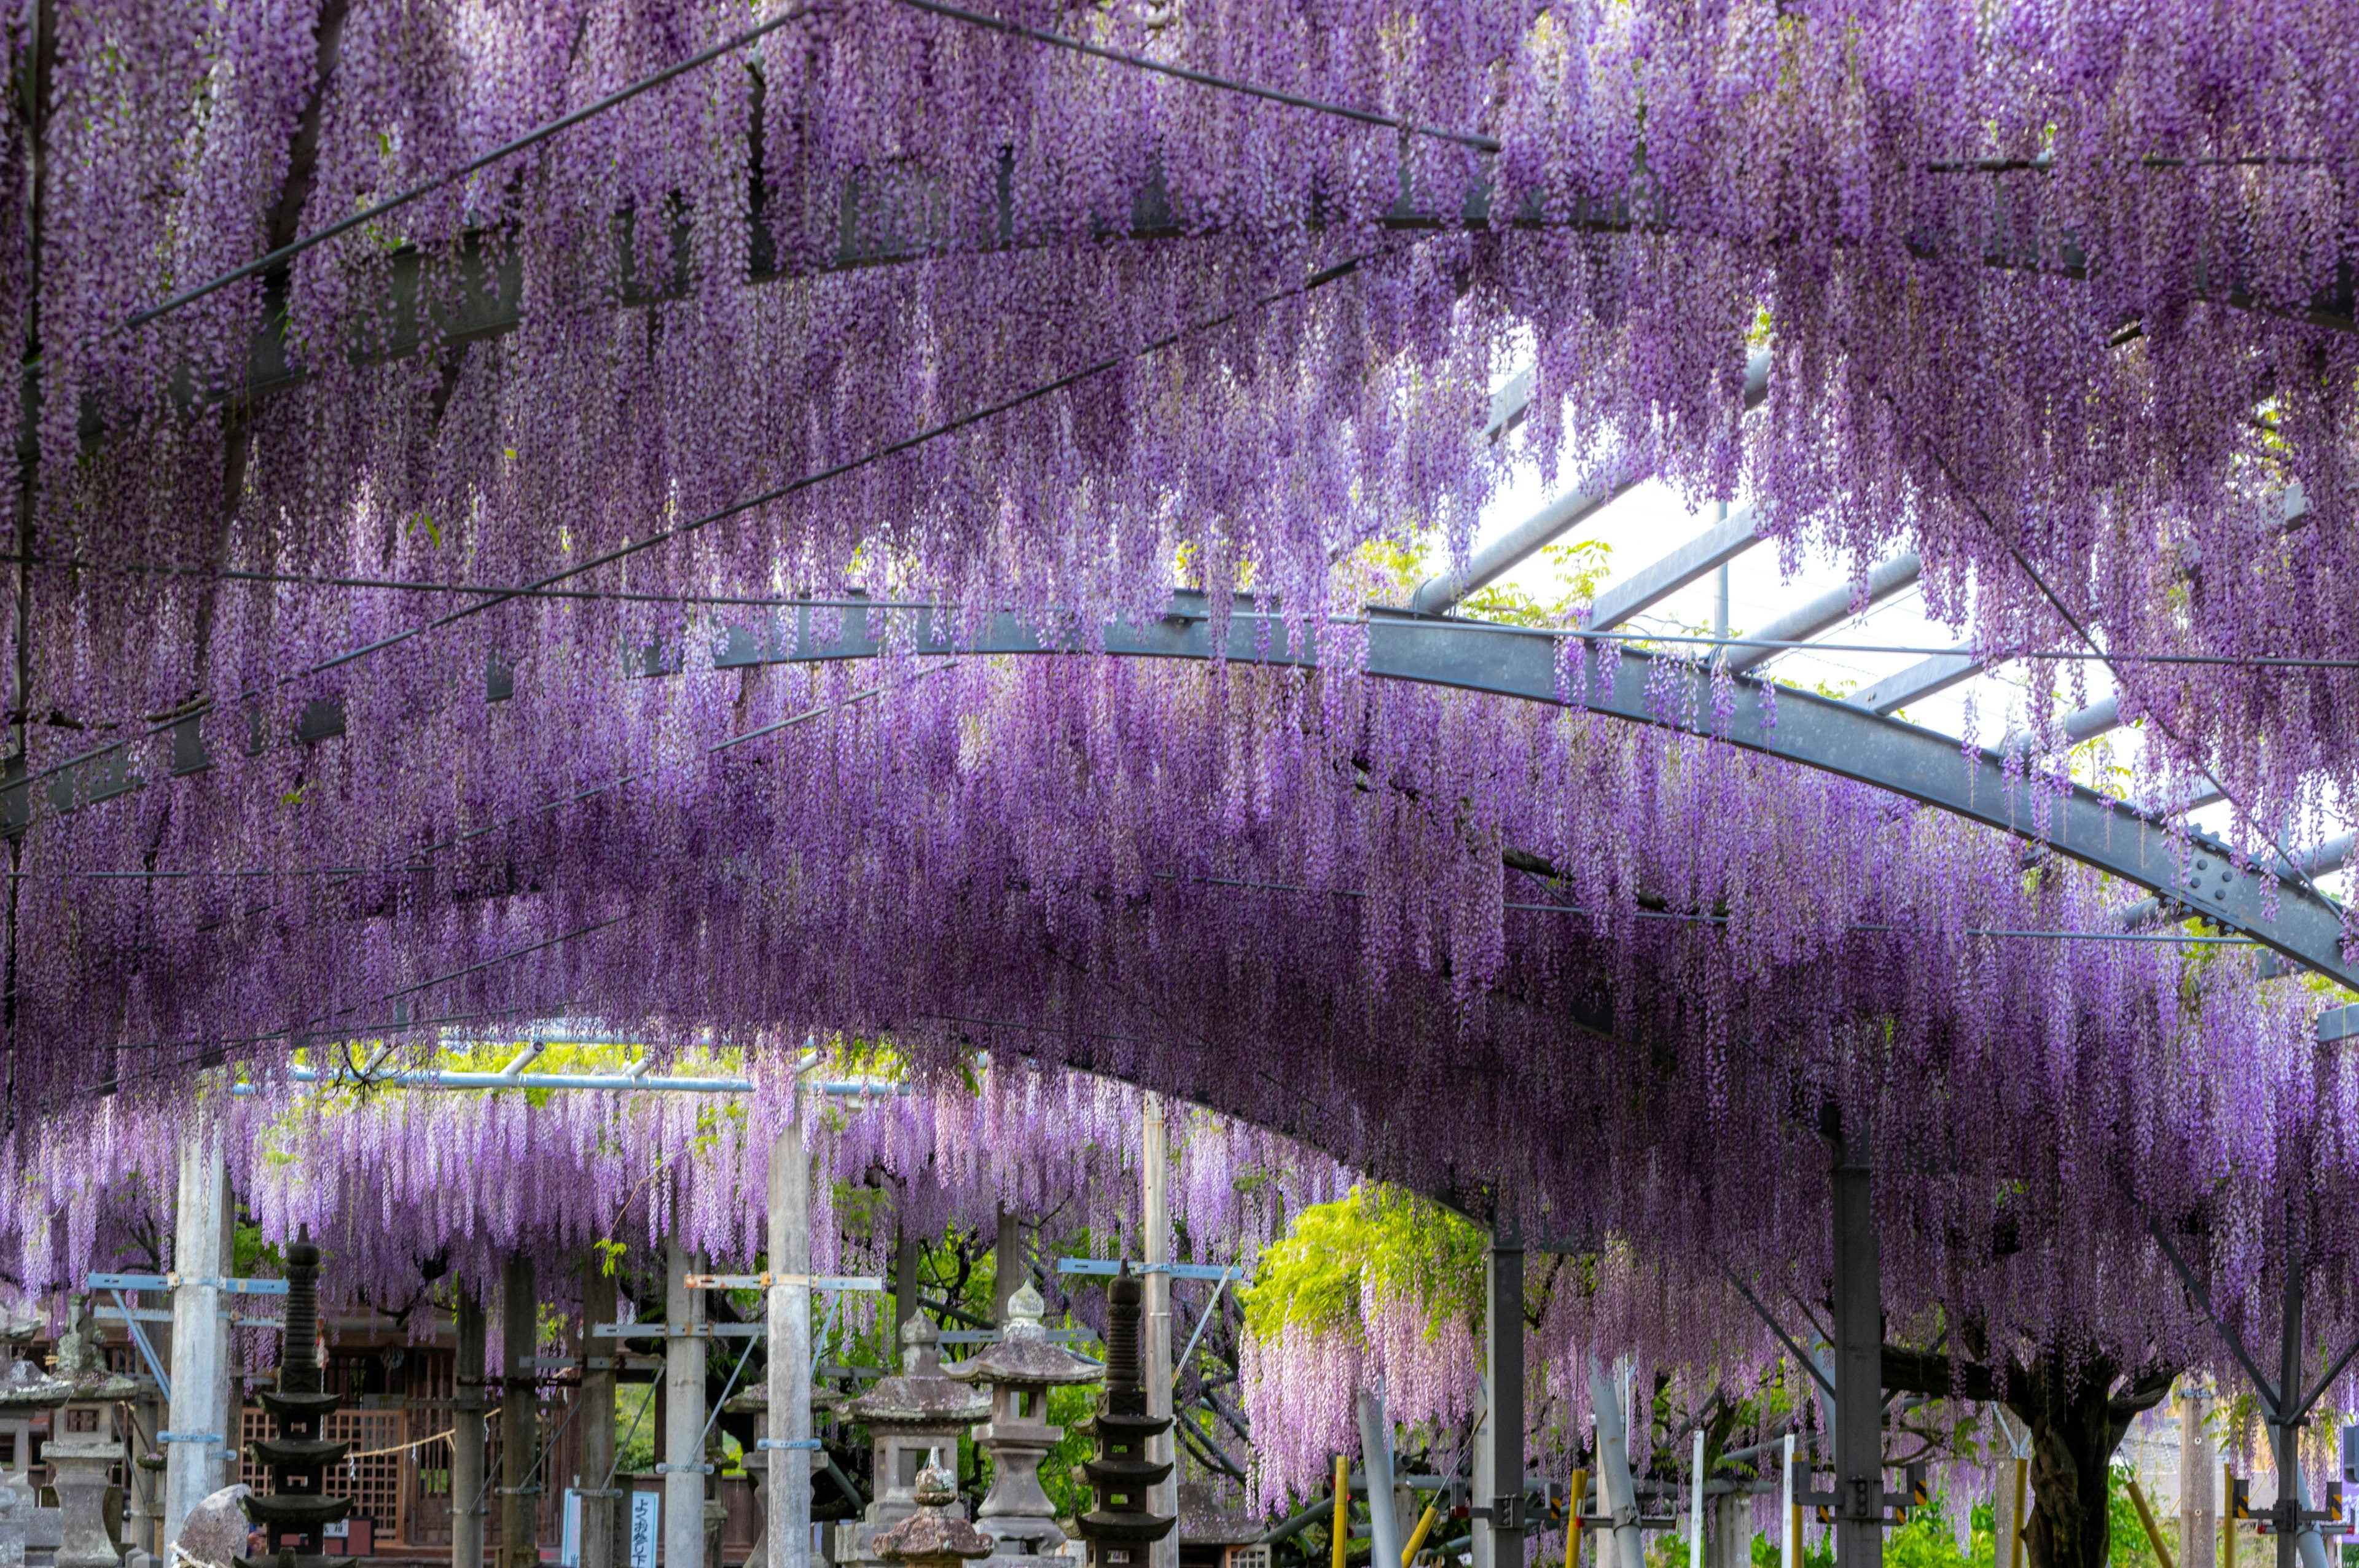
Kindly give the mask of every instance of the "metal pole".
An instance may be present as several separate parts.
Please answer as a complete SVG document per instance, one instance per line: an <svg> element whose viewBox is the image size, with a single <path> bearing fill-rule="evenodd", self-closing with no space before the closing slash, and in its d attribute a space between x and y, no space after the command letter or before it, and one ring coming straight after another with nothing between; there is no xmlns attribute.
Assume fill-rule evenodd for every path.
<svg viewBox="0 0 2359 1568"><path fill-rule="evenodd" d="M483 1308L471 1289L462 1286L457 1304L450 1497L452 1568L482 1568L484 1544L484 1511L483 1504L486 1441L484 1391L486 1325Z"/></svg>
<svg viewBox="0 0 2359 1568"><path fill-rule="evenodd" d="M887 1352L888 1360L897 1368L902 1329L919 1311L917 1279L918 1243L904 1231L897 1228L893 1286L895 1331L892 1344Z"/></svg>
<svg viewBox="0 0 2359 1568"><path fill-rule="evenodd" d="M582 1359L582 1430L579 1459L581 1568L617 1568L617 1510L611 1475L615 1460L616 1360L625 1342L596 1340L590 1332L593 1325L615 1321L617 1289L601 1249L593 1244L583 1257Z"/></svg>
<svg viewBox="0 0 2359 1568"><path fill-rule="evenodd" d="M2291 1200L2287 1204L2286 1274L2281 1336L2280 1371L2276 1396L2267 1413L2271 1425L2278 1488L2275 1522L2277 1568L2297 1568L2301 1511L2297 1411L2301 1391L2305 1263L2299 1218Z"/></svg>
<svg viewBox="0 0 2359 1568"><path fill-rule="evenodd" d="M1164 1105L1159 1096L1149 1094L1146 1099L1142 1126L1143 1243L1146 1262L1151 1266L1144 1277L1143 1366L1148 1415L1164 1418L1172 1417L1172 1277L1151 1267L1173 1261L1169 1202L1169 1147ZM1147 1488L1146 1511L1160 1519L1178 1516L1175 1434L1168 1430L1147 1440L1148 1461L1173 1466L1169 1476ZM1179 1541L1176 1528L1148 1545L1147 1568L1179 1568Z"/></svg>
<svg viewBox="0 0 2359 1568"><path fill-rule="evenodd" d="M812 1365L810 1292L807 1282L774 1283L767 1292L767 1443L805 1445L812 1441ZM780 1132L769 1152L766 1256L770 1271L808 1276L810 1265L810 1214L811 1158L799 1118ZM768 1452L766 1530L766 1568L810 1568L812 1450L799 1446L773 1448Z"/></svg>
<svg viewBox="0 0 2359 1568"><path fill-rule="evenodd" d="M1593 1413L1600 1511L1606 1515L1614 1558L1607 1560L1602 1541L1596 1568L1644 1568L1644 1551L1628 1456L1626 1428L1618 1378L1592 1357L1588 1374Z"/></svg>
<svg viewBox="0 0 2359 1568"><path fill-rule="evenodd" d="M685 1281L692 1271L690 1258L677 1239L667 1243L665 1396L661 1534L664 1568L704 1568L704 1367L708 1340L691 1332L705 1324L704 1292L689 1289Z"/></svg>
<svg viewBox="0 0 2359 1568"><path fill-rule="evenodd" d="M1881 1568L1883 1513L1880 1258L1872 1204L1871 1137L1864 1118L1854 1118L1851 1127L1828 1132L1832 1148L1833 1309L1835 1338L1835 1456L1837 1476L1836 1557L1841 1568Z"/></svg>
<svg viewBox="0 0 2359 1568"><path fill-rule="evenodd" d="M1690 1536L1689 1555L1690 1568L1703 1568L1703 1537L1705 1433L1700 1427L1693 1435L1693 1450L1690 1507Z"/></svg>
<svg viewBox="0 0 2359 1568"><path fill-rule="evenodd" d="M1779 1568L1797 1568L1799 1518L1794 1497L1795 1456L1796 1438L1789 1433L1782 1440L1781 1490L1777 1519L1780 1538Z"/></svg>
<svg viewBox="0 0 2359 1568"><path fill-rule="evenodd" d="M1366 1480L1374 1566L1379 1568L1398 1563L1402 1556L1401 1524L1396 1495L1391 1426L1380 1390L1364 1383L1357 1391L1355 1412Z"/></svg>
<svg viewBox="0 0 2359 1568"><path fill-rule="evenodd" d="M164 1448L167 1466L161 1530L166 1543L176 1539L189 1513L212 1491L220 1454L238 1453L242 1435L229 1427L227 1338L219 1286L197 1281L221 1279L230 1272L222 1245L228 1195L224 1154L218 1137L191 1138L181 1146L175 1220L174 1266L185 1280L172 1294L171 1389Z"/></svg>
<svg viewBox="0 0 2359 1568"><path fill-rule="evenodd" d="M503 1271L502 1483L500 1488L500 1568L537 1568L538 1557L537 1490L532 1488L538 1426L535 1381L529 1363L536 1352L538 1338L538 1298L535 1266L530 1259L517 1253L507 1260Z"/></svg>
<svg viewBox="0 0 2359 1568"><path fill-rule="evenodd" d="M1524 1491L1524 1249L1518 1222L1510 1217L1495 1220L1486 1268L1486 1382L1489 1398L1490 1431L1486 1469L1477 1476L1477 1494L1486 1509L1477 1523L1477 1539L1487 1533L1490 1539L1489 1559L1494 1568L1522 1568L1526 1515Z"/></svg>

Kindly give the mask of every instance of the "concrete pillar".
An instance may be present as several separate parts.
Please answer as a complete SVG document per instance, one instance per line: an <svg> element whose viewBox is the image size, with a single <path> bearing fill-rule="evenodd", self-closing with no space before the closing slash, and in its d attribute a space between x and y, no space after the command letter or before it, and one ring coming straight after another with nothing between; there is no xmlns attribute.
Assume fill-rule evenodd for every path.
<svg viewBox="0 0 2359 1568"><path fill-rule="evenodd" d="M593 1325L615 1322L618 1292L600 1249L592 1245L583 1260L582 1312L582 1367L579 1487L582 1493L580 1508L580 1568L618 1568L619 1490L614 1484L616 1441L616 1358L625 1342L592 1337Z"/></svg>
<svg viewBox="0 0 2359 1568"><path fill-rule="evenodd" d="M1707 1533L1709 1546L1705 1560L1709 1568L1750 1568L1753 1530L1750 1497L1740 1493L1724 1493L1709 1499L1710 1527Z"/></svg>
<svg viewBox="0 0 2359 1568"><path fill-rule="evenodd" d="M470 1288L461 1286L455 1314L456 1346L454 1374L450 1501L452 1568L483 1568L485 1528L485 1453L486 1447L484 1381L486 1325L483 1307Z"/></svg>
<svg viewBox="0 0 2359 1568"><path fill-rule="evenodd" d="M1872 1205L1871 1142L1863 1119L1850 1128L1827 1131L1832 1152L1833 1297L1835 1382L1836 1556L1840 1568L1882 1568L1883 1506L1880 1256Z"/></svg>
<svg viewBox="0 0 2359 1568"><path fill-rule="evenodd" d="M2179 1401L2180 1447L2179 1472L2180 1496L2180 1568L2211 1568L2217 1559L2219 1457L2210 1431L2211 1389L2192 1377L2181 1379Z"/></svg>
<svg viewBox="0 0 2359 1568"><path fill-rule="evenodd" d="M1028 1278L1029 1271L1025 1256L1020 1217L1003 1204L998 1208L995 1251L994 1323L1004 1326L1008 1320L1008 1301Z"/></svg>
<svg viewBox="0 0 2359 1568"><path fill-rule="evenodd" d="M512 1254L504 1266L502 1283L504 1376L502 1381L501 1428L503 1445L499 1516L501 1568L535 1568L538 1561L538 1494L531 1480L537 1457L538 1426L535 1374L529 1364L538 1349L538 1297L535 1266L529 1258Z"/></svg>
<svg viewBox="0 0 2359 1568"><path fill-rule="evenodd" d="M225 1456L234 1457L241 1445L234 1406L229 1400L231 1371L223 1292L217 1285L184 1281L174 1292L170 1368L173 1396L169 1403L162 1527L166 1541L175 1540L189 1512L219 1485ZM223 1148L217 1136L190 1140L181 1147L175 1219L174 1270L189 1281L227 1277L234 1253L223 1241L232 1224Z"/></svg>
<svg viewBox="0 0 2359 1568"><path fill-rule="evenodd" d="M665 1340L661 1533L663 1568L703 1568L705 1552L703 1430L705 1423L705 1361L709 1341L700 1334L679 1331L702 1329L707 1314L704 1293L687 1287L691 1260L676 1239L666 1246L666 1321L671 1327Z"/></svg>
<svg viewBox="0 0 2359 1568"><path fill-rule="evenodd" d="M1478 1462L1473 1491L1477 1515L1473 1534L1477 1568L1483 1568L1486 1556L1489 1568L1523 1568L1526 1518L1524 1486L1524 1248L1517 1221L1508 1218L1495 1220L1486 1269L1484 1380L1488 1401L1488 1444Z"/></svg>
<svg viewBox="0 0 2359 1568"><path fill-rule="evenodd" d="M777 1282L771 1285L766 1297L768 1442L803 1445L812 1441L811 1396L812 1344L811 1292L808 1282ZM769 1159L766 1256L773 1273L808 1275L810 1266L810 1208L811 1159L799 1125L788 1125L774 1141ZM779 1447L768 1452L765 1531L766 1568L810 1568L812 1451L805 1447Z"/></svg>
<svg viewBox="0 0 2359 1568"><path fill-rule="evenodd" d="M917 1281L918 1242L900 1227L897 1219L896 1245L893 1279L895 1331L893 1343L896 1356L901 1340L900 1331L919 1310Z"/></svg>
<svg viewBox="0 0 2359 1568"><path fill-rule="evenodd" d="M1142 1236L1145 1261L1151 1266L1173 1261L1169 1198L1169 1149L1168 1129L1161 1097L1149 1094L1146 1098L1142 1131L1143 1217ZM1164 1418L1172 1417L1173 1337L1171 1275L1149 1269L1143 1280L1142 1358L1148 1415ZM1148 1440L1147 1456L1150 1462L1174 1465L1167 1478L1147 1489L1146 1511L1160 1519L1178 1516L1176 1435L1168 1431ZM1178 1568L1179 1543L1176 1528L1148 1545L1147 1568Z"/></svg>

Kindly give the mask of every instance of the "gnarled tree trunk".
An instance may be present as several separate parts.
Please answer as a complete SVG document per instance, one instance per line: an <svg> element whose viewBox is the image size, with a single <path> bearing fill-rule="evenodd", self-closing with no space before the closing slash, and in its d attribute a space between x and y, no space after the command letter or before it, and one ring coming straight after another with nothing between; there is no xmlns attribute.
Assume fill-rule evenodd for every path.
<svg viewBox="0 0 2359 1568"><path fill-rule="evenodd" d="M2000 1401L2026 1426L2034 1442L2029 1472L2036 1502L2023 1530L2029 1568L2104 1568L2109 1550L2109 1474L2111 1459L2133 1419L2166 1397L2178 1368L2153 1362L2140 1368L2115 1391L2123 1368L2107 1355L2077 1356L2050 1347L2027 1366L2010 1359L2006 1364L2003 1398L1999 1373L1986 1364L1886 1346L1882 1353L1885 1388L1930 1395Z"/></svg>

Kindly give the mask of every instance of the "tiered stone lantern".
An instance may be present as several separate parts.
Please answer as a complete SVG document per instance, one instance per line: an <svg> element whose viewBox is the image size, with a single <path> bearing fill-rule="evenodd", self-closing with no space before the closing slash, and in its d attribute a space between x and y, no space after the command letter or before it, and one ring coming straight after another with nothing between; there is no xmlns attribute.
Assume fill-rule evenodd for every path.
<svg viewBox="0 0 2359 1568"><path fill-rule="evenodd" d="M1106 1388L1100 1412L1082 1429L1096 1440L1097 1453L1082 1468L1096 1495L1097 1507L1078 1521L1092 1568L1136 1568L1147 1558L1147 1547L1172 1530L1176 1517L1153 1515L1146 1509L1147 1490L1169 1476L1173 1465L1147 1458L1148 1441L1170 1429L1170 1418L1149 1415L1141 1364L1139 1336L1143 1288L1125 1262L1108 1291Z"/></svg>
<svg viewBox="0 0 2359 1568"><path fill-rule="evenodd" d="M978 1523L1009 1553L1049 1554L1066 1541L1038 1477L1038 1465L1063 1433L1048 1421L1049 1389L1097 1382L1105 1369L1049 1342L1042 1320L1046 1303L1028 1281L1008 1300L1008 1318L999 1339L973 1358L950 1369L948 1376L964 1382L991 1386L991 1420L974 1434L993 1460L995 1480L978 1512Z"/></svg>
<svg viewBox="0 0 2359 1568"><path fill-rule="evenodd" d="M901 1329L902 1371L885 1378L842 1408L842 1418L867 1425L872 1440L874 1496L861 1521L853 1528L847 1557L875 1561L874 1538L919 1511L918 1481L937 1449L946 1449L954 1466L960 1439L991 1412L988 1399L945 1375L940 1359L938 1330L921 1314L912 1317Z"/></svg>
<svg viewBox="0 0 2359 1568"><path fill-rule="evenodd" d="M994 1554L994 1539L975 1528L955 1510L956 1490L952 1474L941 1467L938 1455L920 1469L913 1491L918 1511L875 1538L875 1552L882 1560L913 1568L963 1568L966 1563Z"/></svg>
<svg viewBox="0 0 2359 1568"><path fill-rule="evenodd" d="M353 1505L350 1498L331 1498L324 1494L325 1472L343 1459L351 1444L324 1440L326 1419L343 1403L342 1396L322 1390L317 1350L317 1280L319 1253L305 1231L286 1249L287 1305L278 1387L258 1396L275 1421L277 1435L251 1444L255 1457L271 1471L273 1493L242 1498L248 1518L265 1528L271 1556L257 1560L237 1559L238 1568L327 1568L323 1527L346 1518Z"/></svg>

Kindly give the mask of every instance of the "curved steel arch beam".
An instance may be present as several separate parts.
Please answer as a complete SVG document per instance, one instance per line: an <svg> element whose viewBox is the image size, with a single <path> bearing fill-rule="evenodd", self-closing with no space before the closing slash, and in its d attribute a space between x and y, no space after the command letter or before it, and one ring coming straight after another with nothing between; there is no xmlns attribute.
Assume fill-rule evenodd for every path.
<svg viewBox="0 0 2359 1568"><path fill-rule="evenodd" d="M2077 784L2066 789L2008 776L2001 752L1962 749L1958 739L1829 698L1746 676L1730 676L1734 708L1723 727L1708 727L1713 706L1709 666L1676 665L1625 646L1606 684L1593 683L1586 704L1571 703L1559 692L1558 654L1565 635L1484 622L1374 612L1364 626L1366 675L1595 711L1634 722L1712 734L1733 745L1886 790L2022 838L2136 885L2343 984L2359 989L2359 967L2343 957L2342 911L2292 878L2259 868L2236 871L2224 841L2198 830L2180 836L2159 818ZM858 610L843 612L839 635L821 640L807 611L760 633L733 628L714 662L718 667L871 657L880 652L876 615L922 616L909 647L939 654L1015 655L1087 652L1079 636L1044 637L1033 619L1002 612L975 642L954 642L931 612ZM1295 651L1274 616L1240 607L1217 648L1203 597L1181 593L1151 625L1109 624L1101 630L1103 651L1118 656L1318 666L1315 632ZM675 668L651 649L634 661L647 674Z"/></svg>

